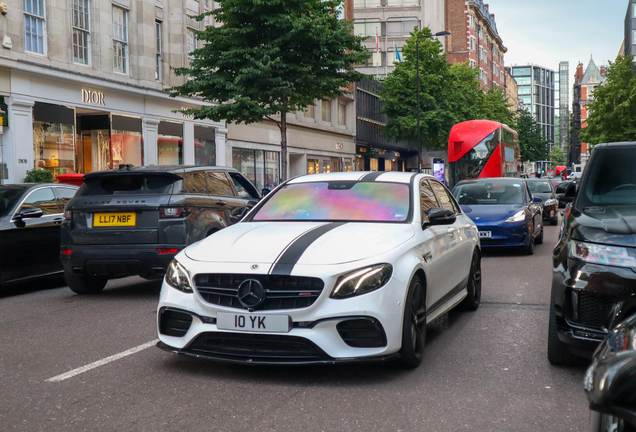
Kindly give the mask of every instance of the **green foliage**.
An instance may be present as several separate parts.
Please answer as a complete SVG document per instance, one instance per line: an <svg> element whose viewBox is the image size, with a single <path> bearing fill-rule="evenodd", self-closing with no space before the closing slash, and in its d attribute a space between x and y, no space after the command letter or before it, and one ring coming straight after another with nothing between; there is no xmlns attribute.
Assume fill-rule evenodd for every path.
<svg viewBox="0 0 636 432"><path fill-rule="evenodd" d="M54 182L53 174L50 170L34 168L32 170L28 170L26 176L24 180L25 183L50 183Z"/></svg>
<svg viewBox="0 0 636 432"><path fill-rule="evenodd" d="M591 144L596 144L605 142L636 141L636 76L634 72L634 55L623 57L619 56L610 66L607 71L607 80L593 92L594 99L588 107L589 113L586 127L582 129L580 137L581 141Z"/></svg>
<svg viewBox="0 0 636 432"><path fill-rule="evenodd" d="M171 96L199 97L213 104L197 109L189 109L181 111L198 119L205 118L247 124L262 121L264 117L276 122L281 130L281 153L284 177L286 162L286 115L278 119L269 117L304 109L316 99L329 100L345 94L350 83L361 79L365 76L354 71L353 64L365 61L370 56L361 43L363 38L353 35L351 21L338 19L336 12L343 0L219 0L219 8L197 17L199 21L210 14L220 27L210 26L198 33L198 40L204 45L191 54L193 59L189 67L174 69L176 75L189 77L183 85L169 89Z"/></svg>
<svg viewBox="0 0 636 432"><path fill-rule="evenodd" d="M562 149L558 145L554 145L551 152L549 154L549 159L551 160L550 169L554 169L558 166L562 166L566 165L566 156Z"/></svg>
<svg viewBox="0 0 636 432"><path fill-rule="evenodd" d="M446 149L450 130L454 124L473 119L487 119L509 124L513 122L514 116L509 110L510 106L502 90L494 89L485 94L480 88L479 71L465 63L451 65L447 62L445 53L441 43L437 38L433 38L429 28L425 28L420 31L414 30L403 49L403 62L397 64L394 71L383 81L384 88L380 94L383 105L382 112L388 115L388 123L382 132L393 141L407 140L413 142L417 141L417 120L416 37L419 41L420 109L420 129L422 146L428 149Z"/></svg>
<svg viewBox="0 0 636 432"><path fill-rule="evenodd" d="M522 161L533 161L548 160L549 146L548 141L544 139L540 125L536 121L534 117L525 109L518 115L513 128L518 132L519 138L519 143Z"/></svg>

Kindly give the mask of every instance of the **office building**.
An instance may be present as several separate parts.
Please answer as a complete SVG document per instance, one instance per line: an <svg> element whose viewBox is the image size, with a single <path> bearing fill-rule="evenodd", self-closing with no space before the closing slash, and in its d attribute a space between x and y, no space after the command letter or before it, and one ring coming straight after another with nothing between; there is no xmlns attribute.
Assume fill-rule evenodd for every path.
<svg viewBox="0 0 636 432"><path fill-rule="evenodd" d="M624 23L624 38L621 55L628 56L626 55L632 54L636 55L636 0L628 0L627 4L628 4L625 18Z"/></svg>
<svg viewBox="0 0 636 432"><path fill-rule="evenodd" d="M574 88L573 113L576 113L576 120L578 129L576 135L577 142L573 143L576 147L574 157L578 156L578 161L574 159L573 163L580 163L584 167L589 157L589 151L587 143L581 142L578 137L578 132L587 126L587 120L589 113L589 105L594 99L594 90L606 80L606 74L607 66L597 66L592 57L583 73L583 63L578 64L575 76ZM575 135L573 124L573 136Z"/></svg>
<svg viewBox="0 0 636 432"><path fill-rule="evenodd" d="M555 106L559 108L555 112L555 118L558 113L558 121L555 119L555 131L558 131L558 138L557 142L566 155L569 149L570 121L569 94L569 61L563 61L559 63L559 69L558 76L555 88L555 92L558 91L558 95L555 99Z"/></svg>
<svg viewBox="0 0 636 432"><path fill-rule="evenodd" d="M537 65L530 64L522 66L513 66L510 68L511 74L517 83L519 99L527 110L533 115L536 121L541 127L543 137L552 145L555 141L555 72L551 70Z"/></svg>
<svg viewBox="0 0 636 432"><path fill-rule="evenodd" d="M483 89L488 90L495 86L505 88L504 55L507 50L498 32L494 14L490 12L488 5L481 0L447 0L445 10L446 29L452 33L446 38L447 60L452 63L463 62L468 62L471 66L479 69Z"/></svg>

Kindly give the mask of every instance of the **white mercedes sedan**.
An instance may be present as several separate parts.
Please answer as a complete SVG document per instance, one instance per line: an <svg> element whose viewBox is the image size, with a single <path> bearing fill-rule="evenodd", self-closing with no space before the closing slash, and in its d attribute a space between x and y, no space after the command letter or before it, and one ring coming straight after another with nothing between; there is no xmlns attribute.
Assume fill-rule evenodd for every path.
<svg viewBox="0 0 636 432"><path fill-rule="evenodd" d="M163 283L158 308L158 347L171 352L229 362L260 364L308 364L398 359L409 368L420 364L425 343L426 325L459 304L470 311L478 308L481 295L481 253L477 227L461 210L447 187L430 175L398 172L349 172L304 176L285 182L268 195L238 223L186 248L177 255L170 265Z"/></svg>

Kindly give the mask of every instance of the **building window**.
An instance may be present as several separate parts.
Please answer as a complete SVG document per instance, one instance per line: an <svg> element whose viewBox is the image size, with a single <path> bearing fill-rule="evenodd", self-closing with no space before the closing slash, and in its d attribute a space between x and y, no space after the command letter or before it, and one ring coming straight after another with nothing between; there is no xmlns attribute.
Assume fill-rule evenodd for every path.
<svg viewBox="0 0 636 432"><path fill-rule="evenodd" d="M321 104L322 117L322 121L326 122L331 123L331 101L322 101Z"/></svg>
<svg viewBox="0 0 636 432"><path fill-rule="evenodd" d="M128 16L128 11L122 8L113 5L113 62L114 71L119 73L128 74L128 30L127 26Z"/></svg>
<svg viewBox="0 0 636 432"><path fill-rule="evenodd" d="M471 59L469 61L471 67L476 68L477 66L476 61Z"/></svg>
<svg viewBox="0 0 636 432"><path fill-rule="evenodd" d="M405 18L391 18L387 19L386 24L386 32L387 36L391 37L400 36L404 36L409 35L416 27L419 31L420 26L419 21L416 17L407 17Z"/></svg>
<svg viewBox="0 0 636 432"><path fill-rule="evenodd" d="M636 18L636 4L633 4L632 7L632 17L635 18Z"/></svg>
<svg viewBox="0 0 636 432"><path fill-rule="evenodd" d="M386 52L386 56L387 66L391 66L399 62L397 59L396 53L395 49L390 49ZM399 54L400 52L400 58L402 55L402 51L399 47L398 50Z"/></svg>
<svg viewBox="0 0 636 432"><path fill-rule="evenodd" d="M72 23L72 34L73 62L88 65L89 63L90 41L90 17L89 0L73 0Z"/></svg>
<svg viewBox="0 0 636 432"><path fill-rule="evenodd" d="M517 68L513 68L512 71L512 75L515 76L530 76L532 72L531 73L531 68L527 67L521 67Z"/></svg>
<svg viewBox="0 0 636 432"><path fill-rule="evenodd" d="M76 168L75 159L76 150L75 133L75 110L68 107L36 102L33 108L33 142L35 167L50 170L54 175L74 173Z"/></svg>
<svg viewBox="0 0 636 432"><path fill-rule="evenodd" d="M518 86L518 95L530 95L531 93L531 86Z"/></svg>
<svg viewBox="0 0 636 432"><path fill-rule="evenodd" d="M346 104L342 102L338 102L338 124L341 125L346 126Z"/></svg>
<svg viewBox="0 0 636 432"><path fill-rule="evenodd" d="M381 0L355 0L354 3L354 7L357 8L366 8L381 7Z"/></svg>
<svg viewBox="0 0 636 432"><path fill-rule="evenodd" d="M232 150L232 164L233 168L237 169L255 185L259 191L265 188L271 190L279 184L280 175L279 166L279 153L275 152L249 149L245 149L234 147Z"/></svg>
<svg viewBox="0 0 636 432"><path fill-rule="evenodd" d="M210 127L195 125L194 128L195 165L202 166L216 166L215 128Z"/></svg>
<svg viewBox="0 0 636 432"><path fill-rule="evenodd" d="M377 34L381 36L381 23L379 19L356 19L354 22L354 34L358 36L375 36L377 30Z"/></svg>
<svg viewBox="0 0 636 432"><path fill-rule="evenodd" d="M158 149L158 165L183 165L183 123L164 121L160 121L158 128L157 151Z"/></svg>
<svg viewBox="0 0 636 432"><path fill-rule="evenodd" d="M417 0L387 0L386 3L387 7L412 6L419 6L421 1Z"/></svg>
<svg viewBox="0 0 636 432"><path fill-rule="evenodd" d="M475 27L475 19L474 15L469 15L469 27L474 29Z"/></svg>
<svg viewBox="0 0 636 432"><path fill-rule="evenodd" d="M469 39L469 46L470 50L475 51L476 47L476 40L474 36L470 36Z"/></svg>
<svg viewBox="0 0 636 432"><path fill-rule="evenodd" d="M197 36L195 30L191 29L187 29L187 50L188 56L191 60L192 56L192 52L197 49Z"/></svg>
<svg viewBox="0 0 636 432"><path fill-rule="evenodd" d="M44 55L46 51L45 45L46 41L45 35L46 31L44 0L24 0L25 37L25 50L27 51Z"/></svg>
<svg viewBox="0 0 636 432"><path fill-rule="evenodd" d="M357 67L367 67L376 66L374 63L374 59L376 56L376 48L374 47L372 48L368 48L369 56L364 62L355 64L354 66Z"/></svg>
<svg viewBox="0 0 636 432"><path fill-rule="evenodd" d="M516 81L518 85L530 85L532 82L532 78L530 77L518 77L514 79Z"/></svg>
<svg viewBox="0 0 636 432"><path fill-rule="evenodd" d="M309 118L314 119L315 115L314 105L308 105L303 112L304 116L305 117Z"/></svg>
<svg viewBox="0 0 636 432"><path fill-rule="evenodd" d="M156 20L155 25L156 52L156 63L155 80L161 82L162 80L162 23Z"/></svg>
<svg viewBox="0 0 636 432"><path fill-rule="evenodd" d="M504 80L504 73L502 70L500 73L500 80L503 84Z"/></svg>

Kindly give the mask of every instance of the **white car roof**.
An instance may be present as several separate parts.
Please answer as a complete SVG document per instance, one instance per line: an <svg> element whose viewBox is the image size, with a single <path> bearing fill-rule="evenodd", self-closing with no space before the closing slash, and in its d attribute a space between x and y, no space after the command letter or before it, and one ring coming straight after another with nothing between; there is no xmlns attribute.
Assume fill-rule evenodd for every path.
<svg viewBox="0 0 636 432"><path fill-rule="evenodd" d="M355 172L346 172L330 173L307 175L297 177L289 181L289 184L326 181L360 181L367 175L366 181L390 182L403 183L408 184L416 173L408 172L376 172L378 171L364 172L357 171ZM422 177L434 178L432 175L423 174Z"/></svg>

